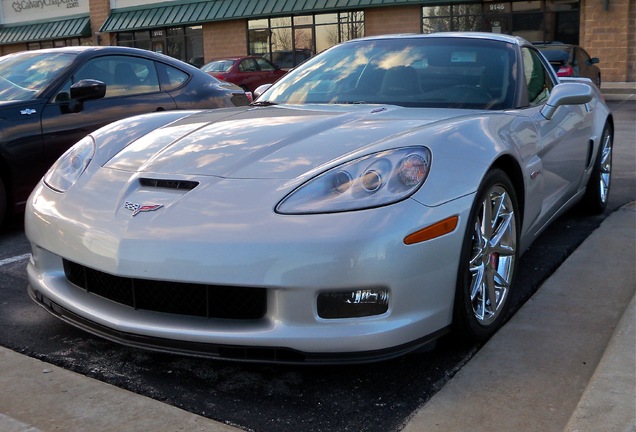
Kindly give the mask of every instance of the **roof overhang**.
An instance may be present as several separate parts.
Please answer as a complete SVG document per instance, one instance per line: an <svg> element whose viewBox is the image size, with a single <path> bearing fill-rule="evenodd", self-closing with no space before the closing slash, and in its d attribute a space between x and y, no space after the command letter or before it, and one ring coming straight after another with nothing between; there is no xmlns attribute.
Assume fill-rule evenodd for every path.
<svg viewBox="0 0 636 432"><path fill-rule="evenodd" d="M99 32L113 32L137 30L172 26L177 25L193 25L207 22L259 18L274 16L293 15L315 13L323 13L383 6L391 6L413 4L422 4L425 0L270 0L190 0L192 1L167 2L137 7L114 9L101 27ZM428 0L432 4L441 0Z"/></svg>
<svg viewBox="0 0 636 432"><path fill-rule="evenodd" d="M0 26L0 45L4 45L20 43L69 38L78 37L91 37L90 19L88 15L83 15L52 21L41 21L11 25L4 25Z"/></svg>

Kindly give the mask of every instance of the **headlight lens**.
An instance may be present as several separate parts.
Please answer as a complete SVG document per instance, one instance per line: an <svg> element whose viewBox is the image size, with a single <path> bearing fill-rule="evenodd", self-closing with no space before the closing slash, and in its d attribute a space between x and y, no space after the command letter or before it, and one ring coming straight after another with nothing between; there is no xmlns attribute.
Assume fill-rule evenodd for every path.
<svg viewBox="0 0 636 432"><path fill-rule="evenodd" d="M277 205L276 211L283 214L305 214L339 212L366 209L394 203L409 197L424 183L429 172L431 159L430 151L424 147L407 147L373 154L351 161L325 172L310 180L292 192Z"/></svg>
<svg viewBox="0 0 636 432"><path fill-rule="evenodd" d="M63 154L52 166L44 177L45 184L51 188L59 192L66 192L69 188L73 186L89 165L95 153L95 143L91 136L86 136Z"/></svg>

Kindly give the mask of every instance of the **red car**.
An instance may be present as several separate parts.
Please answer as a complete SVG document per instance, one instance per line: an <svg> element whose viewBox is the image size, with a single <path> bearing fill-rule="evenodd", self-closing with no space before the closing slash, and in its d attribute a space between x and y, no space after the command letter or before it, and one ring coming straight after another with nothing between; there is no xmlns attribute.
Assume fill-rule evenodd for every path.
<svg viewBox="0 0 636 432"><path fill-rule="evenodd" d="M252 92L261 85L273 83L287 72L281 69L262 57L258 56L246 56L242 57L238 57L219 59L210 62L201 67L201 70L219 79L238 85L248 92Z"/></svg>

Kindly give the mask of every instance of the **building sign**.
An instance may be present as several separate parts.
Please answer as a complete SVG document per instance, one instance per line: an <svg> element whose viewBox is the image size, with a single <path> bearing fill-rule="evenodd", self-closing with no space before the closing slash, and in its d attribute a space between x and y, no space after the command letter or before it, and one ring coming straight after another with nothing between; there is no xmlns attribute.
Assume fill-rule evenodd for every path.
<svg viewBox="0 0 636 432"><path fill-rule="evenodd" d="M2 0L2 24L8 24L44 20L49 20L53 18L62 18L76 15L89 13L89 0Z"/></svg>

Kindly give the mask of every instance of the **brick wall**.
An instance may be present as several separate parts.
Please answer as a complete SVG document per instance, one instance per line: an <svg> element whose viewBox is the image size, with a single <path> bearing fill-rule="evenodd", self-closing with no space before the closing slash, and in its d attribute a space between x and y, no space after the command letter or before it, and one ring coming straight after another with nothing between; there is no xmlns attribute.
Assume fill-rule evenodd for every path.
<svg viewBox="0 0 636 432"><path fill-rule="evenodd" d="M636 82L636 1L631 0L629 8L628 28L628 32L627 36L628 38L628 62L627 81L632 82Z"/></svg>
<svg viewBox="0 0 636 432"><path fill-rule="evenodd" d="M365 9L365 35L369 36L386 34L407 33L421 33L421 6L415 5L413 6L387 7Z"/></svg>
<svg viewBox="0 0 636 432"><path fill-rule="evenodd" d="M4 55L13 53L21 51L27 50L27 44L25 43L18 43L20 44L6 45L0 46L0 55Z"/></svg>
<svg viewBox="0 0 636 432"><path fill-rule="evenodd" d="M604 82L619 82L634 81L636 72L636 49L635 20L636 8L634 0L581 0L580 43L591 55L601 58L599 64Z"/></svg>
<svg viewBox="0 0 636 432"><path fill-rule="evenodd" d="M109 15L110 11L110 0L89 0L90 19L93 42L94 45L109 45L110 39L111 36L107 33L101 34L98 39L97 33Z"/></svg>
<svg viewBox="0 0 636 432"><path fill-rule="evenodd" d="M247 24L246 20L227 21L204 24L203 29L203 37L204 43L203 47L204 53L204 60L207 62L214 58L237 55L243 55L247 53Z"/></svg>

